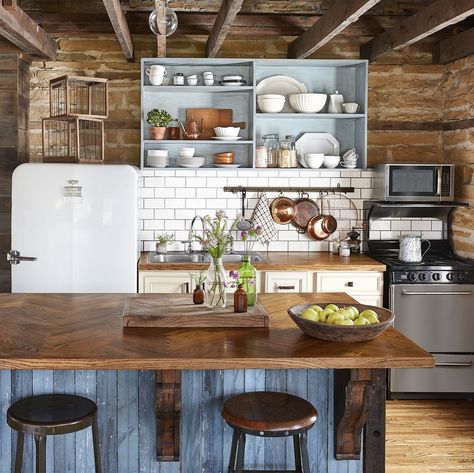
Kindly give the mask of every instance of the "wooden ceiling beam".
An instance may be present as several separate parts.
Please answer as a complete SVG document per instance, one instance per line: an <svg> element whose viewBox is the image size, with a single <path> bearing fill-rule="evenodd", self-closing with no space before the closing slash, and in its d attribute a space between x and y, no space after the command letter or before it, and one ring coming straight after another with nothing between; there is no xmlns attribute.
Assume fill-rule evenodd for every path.
<svg viewBox="0 0 474 473"><path fill-rule="evenodd" d="M26 53L37 55L45 59L55 59L57 55L57 44L55 40L26 14L26 13L17 6L15 1L5 1L0 4L0 36L2 36Z"/></svg>
<svg viewBox="0 0 474 473"><path fill-rule="evenodd" d="M226 37L229 32L233 22L238 13L242 9L243 0L223 0L212 29L206 44L206 57L215 57L222 45Z"/></svg>
<svg viewBox="0 0 474 473"><path fill-rule="evenodd" d="M133 62L134 58L134 48L133 43L125 15L122 10L120 0L103 0L104 5L115 33L120 44L126 59L130 62Z"/></svg>
<svg viewBox="0 0 474 473"><path fill-rule="evenodd" d="M471 28L442 41L433 47L433 62L439 64L445 64L474 54L474 28Z"/></svg>
<svg viewBox="0 0 474 473"><path fill-rule="evenodd" d="M166 30L166 5L160 0L155 0L155 7L158 12L157 21L157 25L158 29L161 34L157 36L157 57L162 58L166 57L166 47L167 43Z"/></svg>
<svg viewBox="0 0 474 473"><path fill-rule="evenodd" d="M434 33L459 22L474 14L474 0L437 0L419 12L361 46L360 51L360 57L372 61L388 53L393 50L397 50L414 43Z"/></svg>
<svg viewBox="0 0 474 473"><path fill-rule="evenodd" d="M289 45L288 53L288 57L293 58L306 58L331 40L348 26L359 19L358 18L380 1L378 0L340 0L334 2L327 12L311 27L304 33Z"/></svg>

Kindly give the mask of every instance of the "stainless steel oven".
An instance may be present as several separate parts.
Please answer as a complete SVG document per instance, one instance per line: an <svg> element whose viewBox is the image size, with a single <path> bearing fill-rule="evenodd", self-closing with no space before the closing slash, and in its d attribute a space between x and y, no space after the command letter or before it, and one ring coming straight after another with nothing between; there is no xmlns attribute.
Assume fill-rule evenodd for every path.
<svg viewBox="0 0 474 473"><path fill-rule="evenodd" d="M396 316L395 327L435 356L436 362L434 370L413 369L391 370L390 381L390 391L396 394L401 393L474 393L474 284L392 284L390 288L390 305Z"/></svg>
<svg viewBox="0 0 474 473"><path fill-rule="evenodd" d="M374 189L374 198L379 200L388 201L418 201L431 202L454 201L454 174L455 170L454 165L448 164L400 164L388 164L380 165L375 168Z"/></svg>

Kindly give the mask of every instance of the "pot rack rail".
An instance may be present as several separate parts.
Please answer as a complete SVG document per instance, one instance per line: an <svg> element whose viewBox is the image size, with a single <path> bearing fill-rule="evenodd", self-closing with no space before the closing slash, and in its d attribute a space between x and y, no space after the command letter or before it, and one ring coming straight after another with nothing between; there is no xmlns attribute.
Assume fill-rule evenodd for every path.
<svg viewBox="0 0 474 473"><path fill-rule="evenodd" d="M354 187L343 187L339 185L335 186L315 187L290 187L268 186L227 186L223 188L224 192L230 192L235 194L240 193L245 194L248 192L263 192L296 193L307 193L311 192L326 193L342 193L346 194L355 192Z"/></svg>

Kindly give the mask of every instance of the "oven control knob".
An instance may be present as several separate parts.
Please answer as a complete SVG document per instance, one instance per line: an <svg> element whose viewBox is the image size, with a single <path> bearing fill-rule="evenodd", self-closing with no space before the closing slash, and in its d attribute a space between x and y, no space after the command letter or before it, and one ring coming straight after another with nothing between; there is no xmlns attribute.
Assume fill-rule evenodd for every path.
<svg viewBox="0 0 474 473"><path fill-rule="evenodd" d="M427 274L425 273L420 273L419 276L419 280L424 281L428 280L427 279Z"/></svg>
<svg viewBox="0 0 474 473"><path fill-rule="evenodd" d="M432 276L433 281L440 281L441 279L441 274L439 273L433 273Z"/></svg>
<svg viewBox="0 0 474 473"><path fill-rule="evenodd" d="M458 281L462 281L464 278L464 274L461 272L459 272L457 278L458 276Z"/></svg>
<svg viewBox="0 0 474 473"><path fill-rule="evenodd" d="M455 278L455 274L453 273L449 273L446 275L446 279L449 281L453 281Z"/></svg>
<svg viewBox="0 0 474 473"><path fill-rule="evenodd" d="M411 281L415 281L417 278L417 277L416 273L409 273L408 275L408 279Z"/></svg>

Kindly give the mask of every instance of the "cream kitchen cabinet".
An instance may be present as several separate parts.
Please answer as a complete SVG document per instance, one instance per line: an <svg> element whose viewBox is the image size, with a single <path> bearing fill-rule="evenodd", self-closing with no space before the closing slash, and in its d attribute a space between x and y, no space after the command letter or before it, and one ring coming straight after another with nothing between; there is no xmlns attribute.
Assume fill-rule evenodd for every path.
<svg viewBox="0 0 474 473"><path fill-rule="evenodd" d="M350 295L359 302L370 305L383 305L383 273L379 272L363 272L355 271L351 272L331 271L314 273L313 286L314 292L344 292Z"/></svg>
<svg viewBox="0 0 474 473"><path fill-rule="evenodd" d="M269 272L265 272L263 292L276 293L288 293L311 292L311 273L306 271L273 271Z"/></svg>
<svg viewBox="0 0 474 473"><path fill-rule="evenodd" d="M170 271L139 271L139 293L190 293L192 290L192 275L187 271L172 270Z"/></svg>

